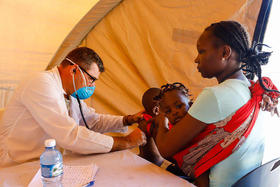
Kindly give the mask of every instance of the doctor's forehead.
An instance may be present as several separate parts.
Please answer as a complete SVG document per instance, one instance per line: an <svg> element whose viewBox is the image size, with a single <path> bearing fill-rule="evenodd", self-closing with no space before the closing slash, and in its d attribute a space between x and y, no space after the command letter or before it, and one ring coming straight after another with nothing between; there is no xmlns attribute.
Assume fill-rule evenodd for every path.
<svg viewBox="0 0 280 187"><path fill-rule="evenodd" d="M98 78L100 74L101 73L97 64L96 63L92 63L87 71L89 72L87 73L89 73L95 77Z"/></svg>

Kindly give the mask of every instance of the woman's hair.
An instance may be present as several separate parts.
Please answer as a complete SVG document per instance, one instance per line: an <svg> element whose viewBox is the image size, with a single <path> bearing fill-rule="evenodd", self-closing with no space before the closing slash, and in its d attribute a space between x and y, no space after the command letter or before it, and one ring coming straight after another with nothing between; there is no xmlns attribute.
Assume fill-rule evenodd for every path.
<svg viewBox="0 0 280 187"><path fill-rule="evenodd" d="M216 45L219 45L219 43L223 42L223 44L229 45L238 55L238 61L242 63L241 67L228 76L233 74L241 69L246 73L247 78L253 80L255 75L257 76L261 86L264 90L269 91L274 91L276 90L271 90L265 87L261 78L262 72L261 65L266 65L270 56L272 52L267 52L261 51L262 47L268 45L257 43L259 44L254 44L250 48L250 43L248 34L244 27L239 23L235 21L220 21L222 22L213 23L204 30L210 32L216 37L222 41L216 41Z"/></svg>
<svg viewBox="0 0 280 187"><path fill-rule="evenodd" d="M179 82L175 82L172 84L166 84L162 86L161 85L161 90L159 94L159 95L154 98L156 100L161 100L161 99L164 95L166 92L174 90L178 90L180 91L187 97L192 96L189 94L189 90L181 83Z"/></svg>

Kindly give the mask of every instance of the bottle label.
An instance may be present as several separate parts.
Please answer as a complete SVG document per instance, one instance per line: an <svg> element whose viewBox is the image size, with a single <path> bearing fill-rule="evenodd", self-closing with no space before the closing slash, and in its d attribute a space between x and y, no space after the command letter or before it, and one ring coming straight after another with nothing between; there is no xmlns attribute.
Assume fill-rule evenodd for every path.
<svg viewBox="0 0 280 187"><path fill-rule="evenodd" d="M41 173L43 177L48 178L56 177L62 174L63 174L63 164L61 163L56 163L58 164L50 165L45 165L41 164Z"/></svg>

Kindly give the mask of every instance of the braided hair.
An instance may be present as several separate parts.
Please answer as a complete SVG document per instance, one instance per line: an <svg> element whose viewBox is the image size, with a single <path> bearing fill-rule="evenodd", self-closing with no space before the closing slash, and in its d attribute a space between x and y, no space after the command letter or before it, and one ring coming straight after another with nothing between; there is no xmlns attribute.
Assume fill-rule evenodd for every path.
<svg viewBox="0 0 280 187"><path fill-rule="evenodd" d="M247 32L243 26L239 23L235 21L223 21L214 23L207 27L204 31L210 31L213 35L221 40L225 44L229 45L238 55L238 61L241 62L241 67L225 77L229 77L238 71L242 69L245 73L246 77L251 80L253 80L255 75L257 76L261 86L265 91L271 92L271 91L280 93L279 91L275 90L268 89L263 83L261 65L266 65L272 52L265 52L261 50L263 45L269 47L264 44L259 43L255 43L250 47L249 37Z"/></svg>
<svg viewBox="0 0 280 187"><path fill-rule="evenodd" d="M166 84L162 86L161 85L161 90L158 96L157 95L154 99L159 101L163 97L166 92L174 90L178 90L182 92L187 97L192 96L189 94L189 90L181 83L179 82L175 82L171 84Z"/></svg>

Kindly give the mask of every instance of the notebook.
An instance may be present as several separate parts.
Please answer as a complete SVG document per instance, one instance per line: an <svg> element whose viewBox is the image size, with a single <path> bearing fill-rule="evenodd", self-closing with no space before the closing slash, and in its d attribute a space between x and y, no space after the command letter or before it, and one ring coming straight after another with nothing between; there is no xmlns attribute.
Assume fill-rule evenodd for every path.
<svg viewBox="0 0 280 187"><path fill-rule="evenodd" d="M79 187L84 186L94 180L95 177L99 168L98 167L97 165L93 164L90 165L80 166L63 165L63 170L64 172L62 182L63 186L75 187ZM41 178L41 170L40 168L29 184L28 187L39 187L43 186Z"/></svg>

